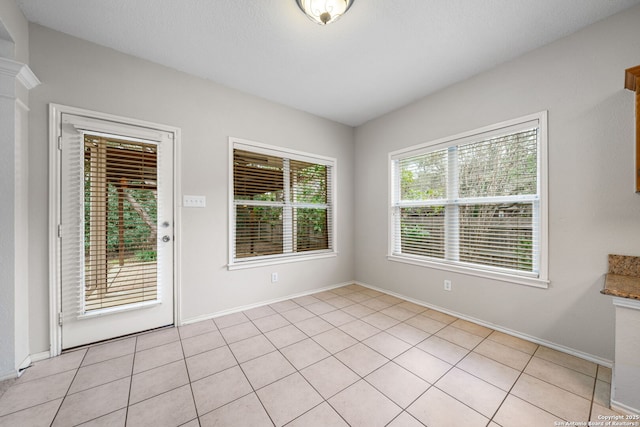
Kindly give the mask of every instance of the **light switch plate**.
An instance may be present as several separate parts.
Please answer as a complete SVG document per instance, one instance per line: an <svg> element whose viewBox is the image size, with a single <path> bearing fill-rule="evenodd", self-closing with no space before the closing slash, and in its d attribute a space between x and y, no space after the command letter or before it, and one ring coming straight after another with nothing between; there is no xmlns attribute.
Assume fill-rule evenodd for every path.
<svg viewBox="0 0 640 427"><path fill-rule="evenodd" d="M183 198L183 207L193 207L202 208L206 207L206 196L184 195Z"/></svg>

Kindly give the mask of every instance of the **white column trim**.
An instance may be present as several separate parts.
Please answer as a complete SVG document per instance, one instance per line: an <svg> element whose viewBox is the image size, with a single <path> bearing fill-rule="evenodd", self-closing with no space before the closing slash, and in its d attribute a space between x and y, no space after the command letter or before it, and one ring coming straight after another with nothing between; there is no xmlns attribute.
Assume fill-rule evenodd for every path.
<svg viewBox="0 0 640 427"><path fill-rule="evenodd" d="M640 310L640 300L618 297L613 297L613 302L614 306L623 307L638 310Z"/></svg>
<svg viewBox="0 0 640 427"><path fill-rule="evenodd" d="M23 168L28 144L28 134L22 126L28 121L28 101L25 91L18 87L17 82L28 91L41 83L26 64L9 59L0 57L0 100L6 108L0 119L0 129L4 130L5 155L12 158L13 166L5 171L4 177L8 185L13 186L14 190L9 198L7 207L13 211L12 225L13 229L11 241L6 248L13 250L14 256L6 263L6 269L14 271L12 282L8 283L8 287L13 289L7 302L12 308L13 321L10 327L15 331L18 324L25 330L25 324L18 323L28 319L28 306L24 305L23 299L28 291L23 289L19 301L15 290L22 281L28 281L27 273L17 276L16 271L21 268L27 256L28 244L23 242L28 240L28 225L23 217L28 206L20 201L19 197L28 197L25 193L20 194L21 189L28 191L25 187L28 175L27 168ZM12 376L19 375L20 370L31 363L29 352L28 336L21 335L19 339L15 334L10 344L12 356L10 363L13 367ZM16 316L18 305L20 307L21 319ZM16 243L21 241L20 246Z"/></svg>
<svg viewBox="0 0 640 427"><path fill-rule="evenodd" d="M0 58L0 75L14 78L28 90L33 89L41 83L40 81L29 67L28 65L5 58Z"/></svg>

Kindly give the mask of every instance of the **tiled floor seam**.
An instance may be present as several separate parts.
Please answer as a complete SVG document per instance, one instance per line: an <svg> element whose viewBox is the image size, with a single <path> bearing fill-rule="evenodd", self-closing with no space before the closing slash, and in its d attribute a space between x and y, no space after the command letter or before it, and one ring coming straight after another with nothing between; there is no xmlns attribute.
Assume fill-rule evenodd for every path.
<svg viewBox="0 0 640 427"><path fill-rule="evenodd" d="M593 414L593 408L595 403L595 399L597 384L598 378L597 380L598 375L599 365L596 369L596 376L594 380L594 384L592 392L589 407L588 421L589 419L590 421Z"/></svg>
<svg viewBox="0 0 640 427"><path fill-rule="evenodd" d="M125 409L125 414L124 425L126 426L128 418L129 412L130 402L131 396L131 392L133 381L134 370L136 359L137 352L135 350L133 354L133 359L131 367L129 386L128 393L127 401L127 405ZM136 341L134 346L134 350L137 346L138 337L136 337Z"/></svg>
<svg viewBox="0 0 640 427"><path fill-rule="evenodd" d="M294 372L282 378L275 380L268 384L264 385L257 390L249 380L246 374L242 368L241 364L238 364L250 385L258 400L274 425L276 424L264 405L264 404L257 393L257 391L277 382L292 375L299 374L304 380L322 399L322 400L319 404L314 406L287 423L288 424L301 417L323 403L326 403L349 425L347 421L343 417L330 403L320 392L304 375L301 371L302 370L310 366L312 366L325 360L331 357L335 357L335 354L332 353L325 349L329 354L328 356L316 361L311 364L300 369L293 365L286 356L282 353L281 348L276 347L275 343L273 343L263 332L262 335L277 349L273 352L277 351L286 360L293 366ZM306 338L311 340L323 348L321 344L314 340L312 336L303 331L301 332L308 337ZM357 342L346 348L350 348L362 342L356 339ZM341 363L349 370L353 371L341 361L338 358L337 360ZM295 327L295 323L289 321L289 324ZM354 372L362 381L364 378ZM320 315L314 314L314 316L320 318ZM262 355L250 360L253 360L265 355ZM333 395L340 393L343 390L340 390ZM249 320L252 322L254 320ZM294 343L289 345L294 345ZM286 346L282 348L289 347ZM339 351L344 351L345 349ZM249 362L246 361L242 363ZM271 352L266 354L273 353ZM228 404L232 402L226 403Z"/></svg>
<svg viewBox="0 0 640 427"><path fill-rule="evenodd" d="M185 386L187 384L183 384L164 391L161 393L155 394L144 399L138 401L134 403L131 403L131 391L133 383L133 377L149 371L169 365L178 361L169 362L159 366L139 372L133 373L133 367L135 364L135 355L134 357L134 361L131 367L131 372L129 384L129 396L127 400L127 416L130 407L154 398L171 392L175 390ZM195 396L193 396L193 390L191 386L192 382L189 376L189 371L187 368L187 378L189 382L189 388L191 388L191 394L194 399L194 407L195 405ZM108 384L114 381L110 381L100 385ZM186 363L186 357L181 360ZM126 415L125 417L125 426L126 424ZM119 380L113 380L118 381L122 379L121 377ZM193 420L189 420L188 422ZM183 354L184 357L184 351Z"/></svg>
<svg viewBox="0 0 640 427"><path fill-rule="evenodd" d="M525 372L524 372L531 361L535 356L535 351L533 355L531 353L529 361L525 365L520 372L518 376L510 388L505 398L501 404L498 408L494 416L495 417L504 403L507 397L512 396L525 402L530 405L535 407L540 410L558 418L558 420L569 421L564 419L558 415L551 412L539 406L512 393L513 389L520 379Z"/></svg>
<svg viewBox="0 0 640 427"><path fill-rule="evenodd" d="M196 415L196 419L198 420L198 425L200 425L199 417L201 416L199 413L198 407L196 403L195 395L193 389L193 383L191 379L187 363L186 364L187 358L184 352L183 340L180 333L180 331L178 328L178 335L180 339L180 342L183 355L183 361L185 364L185 369L187 376L187 380L188 380ZM218 330L217 325L216 326L216 330ZM128 413L128 406L127 411ZM125 424L126 427L126 421ZM224 341L224 336L223 339ZM215 326L215 322L214 323Z"/></svg>
<svg viewBox="0 0 640 427"><path fill-rule="evenodd" d="M82 422L78 424L74 424L73 427L81 426L91 422L107 416L116 412L120 411L124 409L128 411L128 406L125 408L119 408L112 411L91 419L83 421ZM123 427L126 426L126 414L125 417L125 422ZM54 420L55 422L55 416L52 422L52 425Z"/></svg>
<svg viewBox="0 0 640 427"><path fill-rule="evenodd" d="M221 334L223 339L229 348L229 349L237 364L236 366L240 369L245 379L251 388L251 393L255 394L258 401L274 426L276 424L273 419L271 414L267 410L267 409L257 393L256 389L249 379L237 357L234 353L229 346L230 345L227 341L225 337ZM218 409L247 396L250 392L244 395L233 400L232 402L228 402L218 408L216 408L209 412L208 413L212 412ZM261 335L264 336L275 348L275 346L261 331ZM257 327L250 318L249 321L250 322L257 328ZM196 413L198 414L197 403L196 405ZM233 369L235 367L226 368L229 369ZM205 414L197 416L199 418ZM279 350L276 346L276 351L280 351ZM283 354L282 356L286 359L286 358ZM195 396L194 398L194 405L195 403ZM299 371L296 370L294 373ZM236 342L243 341L241 340ZM279 381L280 379L276 380Z"/></svg>
<svg viewBox="0 0 640 427"><path fill-rule="evenodd" d="M446 371L432 383L420 377L413 372L409 370L406 370L412 374L417 376L429 384L429 387L428 387L407 405L406 408L402 408L401 412L398 416L408 408L419 399L432 388L437 388L436 383L450 372L457 365L452 365L448 362L445 360L438 357L427 352L424 353L426 353L441 360L446 363L452 366ZM398 358L404 354L415 348L416 349L420 351L424 351L417 347L418 345L426 340L435 334L433 334L418 343L417 344L410 347L409 348L392 359L387 359L390 360L386 363L395 363L394 360ZM395 401L388 396L381 390L380 390L373 384L372 384L368 381L367 381L365 377L360 377L384 396L399 406ZM464 402L459 401L459 400L452 396L449 396L454 399L467 406ZM469 408L477 412L474 408ZM382 366L376 369L376 370L381 368ZM443 391L443 392L448 395L448 393L447 393ZM386 356L382 355L382 356L386 358ZM439 388L437 389L441 391L442 391ZM371 349L375 351L377 350L373 349ZM362 343L366 345L364 342ZM403 367L403 369L407 369L405 368ZM397 416L393 418L397 418Z"/></svg>
<svg viewBox="0 0 640 427"><path fill-rule="evenodd" d="M527 372L525 372L527 366L522 370L522 374L525 374L537 379L538 380L555 387L572 394L585 400L590 400L583 396L576 393L557 384L552 383L542 378L537 377L537 376ZM589 377L593 379L592 396L591 401L593 401L593 396L595 393L595 387L597 383L597 375L596 377L577 371L573 370L562 365L557 364L553 362L546 361L560 367L572 370L572 371ZM537 356L533 355L531 360Z"/></svg>
<svg viewBox="0 0 640 427"><path fill-rule="evenodd" d="M191 380L188 368L186 368L186 357L184 360L185 364L185 368L187 376L187 380L188 380L192 398L194 403L194 405L196 412L196 416L199 417L198 409L196 403L195 396L193 390L193 385L192 387L193 382ZM184 348L183 351L184 353Z"/></svg>
<svg viewBox="0 0 640 427"><path fill-rule="evenodd" d="M256 390L246 376L243 372L253 391L252 391L255 395L260 404L267 415L274 426L278 426L277 425L272 416L268 411L259 395L257 391L263 388L269 386L267 385ZM300 375L304 380L308 382L304 376L296 369L294 372L279 379L269 384L272 384L283 379L296 374L296 373ZM228 404L232 402L226 403Z"/></svg>
<svg viewBox="0 0 640 427"><path fill-rule="evenodd" d="M410 345L411 346L404 351L392 358L387 357L365 343L366 339L361 341L357 341L356 343L351 346L346 348L350 348L360 343L361 343L383 357L388 360L387 362L373 371L363 377L357 374L361 379L365 381L371 386L379 392L388 399L397 404L397 403L381 390L373 384L369 382L365 377L369 375L389 363L395 363L394 360L398 358L404 354L415 348L420 351L424 351L417 347L420 344L435 334L430 334L426 338L414 345L406 341L402 340L402 338L396 337L402 341ZM421 378L430 385L426 390L415 398L407 407L407 408L417 400L425 393L435 385ZM436 382L446 375L455 365L454 365L446 371ZM431 355L448 364L450 363L434 355ZM402 413L407 409L402 407ZM414 375L416 375L414 372L408 371ZM407 321L402 321L399 323L404 323ZM383 332L385 330L380 330ZM429 354L431 353L425 352ZM335 393L338 394L339 392Z"/></svg>
<svg viewBox="0 0 640 427"><path fill-rule="evenodd" d="M599 368L599 365L595 363L596 367L596 371L595 375L591 375L581 371L572 368L553 361L540 356L536 356L535 352L532 356L544 361L566 369L568 369L574 372L594 378L597 380L597 372Z"/></svg>
<svg viewBox="0 0 640 427"><path fill-rule="evenodd" d="M488 419L488 424L490 423L493 417L489 417L483 414L476 409L472 407L468 404L460 400L454 396L453 396L437 386L437 381L429 388L435 388L439 391L443 393L470 409L483 417ZM438 381L442 378L442 377L438 379ZM454 368L452 366L452 368L450 370ZM449 372L448 370L447 373Z"/></svg>
<svg viewBox="0 0 640 427"><path fill-rule="evenodd" d="M75 370L75 373L73 378L69 384L68 388L59 405L53 418L52 419L51 424L52 426L57 417L58 416L63 405L65 400L69 394L69 391L71 388L85 359L89 351L89 349L87 348L78 366Z"/></svg>
<svg viewBox="0 0 640 427"><path fill-rule="evenodd" d="M491 422L495 418L498 413L508 397L510 396L513 389L520 378L524 372L524 371L534 356L531 354L529 358L529 359L520 372L508 391L500 404L495 411L491 418ZM516 398L518 396L512 395ZM533 405L533 404L529 402L526 403L529 403ZM540 408L538 408L542 410L544 409ZM549 411L544 411L547 412Z"/></svg>
<svg viewBox="0 0 640 427"><path fill-rule="evenodd" d="M8 416L13 415L19 412L24 411L35 408L35 407L49 403L59 399L63 399L64 401L64 397L57 397L31 406L23 408L1 415L0 414L0 419L1 419ZM62 400L60 405L61 406L62 404ZM60 407L58 407L59 411Z"/></svg>
<svg viewBox="0 0 640 427"><path fill-rule="evenodd" d="M478 346L488 338L488 335L474 347L461 359L439 378L433 383L432 387L434 387L470 409L484 417L489 419L488 424L491 423L508 397L511 393L511 391L524 371L524 367L520 372L508 392L507 390L505 396L494 412L491 417L486 416L471 406L451 395L437 386L437 383L448 373L454 368L459 369L468 374L490 385L496 386L485 380L469 372L458 366L469 354L473 353ZM484 356L489 359L508 367L510 367L490 357ZM531 355L527 365L533 356ZM451 342L443 338L441 338L449 342Z"/></svg>
<svg viewBox="0 0 640 427"><path fill-rule="evenodd" d="M402 409L401 413L403 412L412 405L430 389L435 386L429 382L423 379L429 386L421 393L414 399L408 404L404 407L401 406L390 397L388 396L381 390L365 378L361 379L365 381L384 396L393 402L397 405ZM390 361L386 363L396 363L392 360L388 360ZM377 368L380 369L387 364ZM406 370L414 375L413 372ZM397 416L393 418L395 419L397 417Z"/></svg>

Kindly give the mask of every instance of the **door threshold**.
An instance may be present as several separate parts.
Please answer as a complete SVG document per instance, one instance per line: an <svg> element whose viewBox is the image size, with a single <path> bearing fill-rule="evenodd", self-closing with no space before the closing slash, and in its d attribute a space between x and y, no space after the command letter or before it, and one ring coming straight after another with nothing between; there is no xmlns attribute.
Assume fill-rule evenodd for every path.
<svg viewBox="0 0 640 427"><path fill-rule="evenodd" d="M110 342L114 342L145 334L162 330L176 327L174 323L167 325L142 331L116 337L99 341L94 342L62 350L61 354L65 354L84 349L87 349L94 346L99 345L105 344Z"/></svg>

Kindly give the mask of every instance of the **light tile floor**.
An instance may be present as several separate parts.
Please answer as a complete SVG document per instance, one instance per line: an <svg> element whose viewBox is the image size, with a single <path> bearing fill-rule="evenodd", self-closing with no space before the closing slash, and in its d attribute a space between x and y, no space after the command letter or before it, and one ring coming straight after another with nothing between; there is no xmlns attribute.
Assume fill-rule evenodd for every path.
<svg viewBox="0 0 640 427"><path fill-rule="evenodd" d="M71 351L33 365L0 396L0 426L274 426L432 426L554 426L557 421L584 422L615 413L608 408L611 373L610 369L357 285L351 285L176 328L163 329Z"/></svg>

